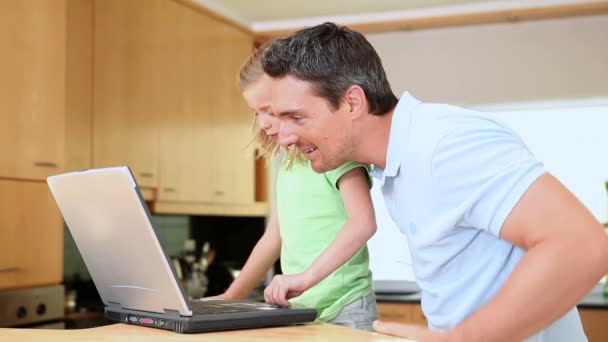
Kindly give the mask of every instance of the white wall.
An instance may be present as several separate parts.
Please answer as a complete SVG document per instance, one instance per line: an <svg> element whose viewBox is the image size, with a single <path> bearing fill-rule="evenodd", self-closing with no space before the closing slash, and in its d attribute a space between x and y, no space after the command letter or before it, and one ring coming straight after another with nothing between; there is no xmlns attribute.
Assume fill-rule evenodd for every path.
<svg viewBox="0 0 608 342"><path fill-rule="evenodd" d="M373 34L366 35L381 57L394 91L399 95L406 89L416 97L427 102L442 102L456 104L499 103L568 98L574 99L608 95L608 15L574 18L514 23L490 24L417 31Z"/></svg>
<svg viewBox="0 0 608 342"><path fill-rule="evenodd" d="M608 219L606 197L603 181L608 179L608 59L608 16L595 16L508 24L481 25L420 31L373 34L366 35L382 59L393 89L398 96L406 90L422 101L448 103L466 106L493 112L517 131L535 154L592 212L601 221ZM378 224L378 233L369 241L370 265L376 282L414 279L407 243L388 215L376 188L372 192Z"/></svg>
<svg viewBox="0 0 608 342"><path fill-rule="evenodd" d="M511 106L484 106L480 108L490 112L517 132L539 160L543 162L547 171L555 176L578 197L600 222L608 221L608 204L605 183L608 179L608 98L599 100L568 101L519 105L517 109Z"/></svg>

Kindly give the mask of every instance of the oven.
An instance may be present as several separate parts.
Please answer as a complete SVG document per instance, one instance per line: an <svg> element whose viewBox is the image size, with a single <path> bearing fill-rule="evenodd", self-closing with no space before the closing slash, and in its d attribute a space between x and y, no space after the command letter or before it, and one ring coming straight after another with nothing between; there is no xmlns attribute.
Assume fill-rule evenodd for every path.
<svg viewBox="0 0 608 342"><path fill-rule="evenodd" d="M46 328L62 329L65 327L64 318L64 289L63 285L55 285L51 286L15 289L7 290L0 290L0 327L13 327Z"/></svg>

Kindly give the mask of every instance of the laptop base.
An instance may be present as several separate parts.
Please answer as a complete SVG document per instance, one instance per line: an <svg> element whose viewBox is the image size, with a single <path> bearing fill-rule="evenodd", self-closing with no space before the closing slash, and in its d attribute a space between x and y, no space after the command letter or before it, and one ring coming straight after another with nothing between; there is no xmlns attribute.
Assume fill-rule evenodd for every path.
<svg viewBox="0 0 608 342"><path fill-rule="evenodd" d="M316 310L312 309L277 309L271 314L267 313L260 315L255 312L250 312L223 314L203 314L186 317L175 314L162 314L124 309L116 309L105 307L105 317L111 321L170 330L179 333L192 333L231 330L278 326L307 323L316 320Z"/></svg>

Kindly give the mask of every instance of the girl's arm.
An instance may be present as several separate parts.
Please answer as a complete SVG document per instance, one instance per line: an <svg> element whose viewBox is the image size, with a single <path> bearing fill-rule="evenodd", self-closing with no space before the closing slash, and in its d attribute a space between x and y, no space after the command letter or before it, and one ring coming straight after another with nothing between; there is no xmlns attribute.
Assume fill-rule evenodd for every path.
<svg viewBox="0 0 608 342"><path fill-rule="evenodd" d="M280 254L281 244L281 239L276 211L274 211L270 218L269 222L263 235L257 243L251 253L239 275L233 282L223 295L217 296L218 298L233 299L241 299L247 296L252 289L256 286L265 274L277 260Z"/></svg>
<svg viewBox="0 0 608 342"><path fill-rule="evenodd" d="M371 197L368 175L363 167L357 167L344 174L337 182L341 193L344 206L348 217L342 228L330 244L309 267L306 271L298 274L288 275L276 275L264 292L266 302L286 306L290 305L286 299L295 297L316 284L337 269L355 255L375 233L376 227L374 212Z"/></svg>

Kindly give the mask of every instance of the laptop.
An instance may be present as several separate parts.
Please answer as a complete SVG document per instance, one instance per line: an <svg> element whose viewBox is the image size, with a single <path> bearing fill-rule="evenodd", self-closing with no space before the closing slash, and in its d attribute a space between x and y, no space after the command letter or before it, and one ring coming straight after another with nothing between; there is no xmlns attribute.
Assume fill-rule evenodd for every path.
<svg viewBox="0 0 608 342"><path fill-rule="evenodd" d="M158 240L146 205L129 168L124 166L65 173L48 177L47 182L105 306L105 317L112 321L171 330L180 333L186 333L277 326L315 321L317 313L315 309L290 307L284 308L260 302L200 299L188 301L169 259Z"/></svg>

